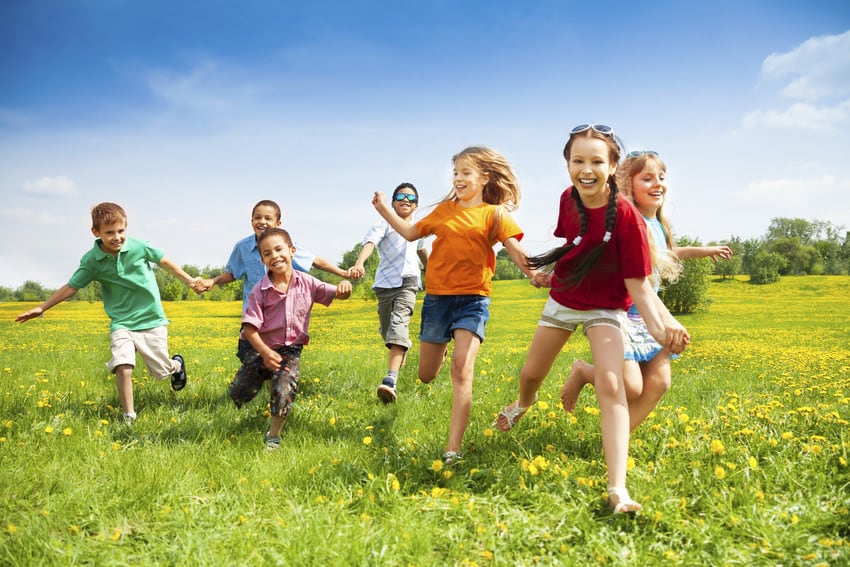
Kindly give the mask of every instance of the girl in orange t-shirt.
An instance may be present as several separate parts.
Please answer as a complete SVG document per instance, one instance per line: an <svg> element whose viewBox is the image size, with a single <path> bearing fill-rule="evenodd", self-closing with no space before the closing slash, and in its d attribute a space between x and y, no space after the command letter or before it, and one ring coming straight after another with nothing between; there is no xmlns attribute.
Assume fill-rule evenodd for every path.
<svg viewBox="0 0 850 567"><path fill-rule="evenodd" d="M453 157L453 187L429 215L414 224L402 219L387 205L383 193L376 192L371 202L381 216L401 235L411 242L429 235L435 236L426 270L425 285L426 292L421 313L419 378L426 384L436 377L446 356L448 343L454 339L451 367L453 397L448 439L443 457L445 465L455 464L461 457L461 448L471 409L474 366L489 315L489 298L495 265L494 243L501 242L516 265L536 284L536 271L526 265L526 255L519 243L523 236L521 229L507 213L517 208L521 193L515 175L505 158L491 149L480 147L468 147Z"/></svg>

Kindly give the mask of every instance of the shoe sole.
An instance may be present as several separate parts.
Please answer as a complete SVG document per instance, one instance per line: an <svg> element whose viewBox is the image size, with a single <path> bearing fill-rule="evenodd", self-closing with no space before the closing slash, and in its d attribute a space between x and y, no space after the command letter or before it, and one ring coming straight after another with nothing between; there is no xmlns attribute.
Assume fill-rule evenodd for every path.
<svg viewBox="0 0 850 567"><path fill-rule="evenodd" d="M396 401L397 397L395 390L383 384L377 388L377 396L384 404L388 404Z"/></svg>
<svg viewBox="0 0 850 567"><path fill-rule="evenodd" d="M185 361L181 355L174 355L172 359L180 362L181 366L181 370L173 376L172 374L171 383L172 390L176 391L180 391L186 386L187 380L185 376ZM184 374L182 379L178 379L174 376L180 373Z"/></svg>

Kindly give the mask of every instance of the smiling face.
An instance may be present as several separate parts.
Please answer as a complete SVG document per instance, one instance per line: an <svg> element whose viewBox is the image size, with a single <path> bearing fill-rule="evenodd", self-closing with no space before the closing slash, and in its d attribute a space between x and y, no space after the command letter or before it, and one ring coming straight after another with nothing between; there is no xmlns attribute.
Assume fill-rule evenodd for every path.
<svg viewBox="0 0 850 567"><path fill-rule="evenodd" d="M265 238L259 243L259 251L263 262L267 268L273 280L288 279L292 272L292 256L295 252L295 247L290 244L283 236L274 234Z"/></svg>
<svg viewBox="0 0 850 567"><path fill-rule="evenodd" d="M654 160L647 160L644 167L631 179L631 191L633 201L643 215L649 218L654 218L663 204L667 189L665 170Z"/></svg>
<svg viewBox="0 0 850 567"><path fill-rule="evenodd" d="M464 156L457 158L454 164L453 177L453 187L461 205L465 207L472 207L483 203L482 193L484 188L489 181L489 175L481 171L470 158Z"/></svg>
<svg viewBox="0 0 850 567"><path fill-rule="evenodd" d="M126 220L118 220L110 223L104 222L97 228L92 228L92 232L95 237L101 239L102 243L100 247L105 253L117 255L126 240Z"/></svg>
<svg viewBox="0 0 850 567"><path fill-rule="evenodd" d="M571 180L578 192L584 206L588 208L598 208L607 204L610 189L608 185L608 178L616 172L616 164L611 163L609 145L604 141L596 137L582 136L575 138L572 142L568 159L568 169Z"/></svg>
<svg viewBox="0 0 850 567"><path fill-rule="evenodd" d="M267 228L280 227L281 220L277 211L274 207L266 205L259 205L254 208L251 220L251 224L256 237L263 233Z"/></svg>
<svg viewBox="0 0 850 567"><path fill-rule="evenodd" d="M418 199L415 192L411 188L404 187L396 192L393 198L392 206L395 212L403 219L408 219L416 209L418 205ZM400 201L396 198L400 195L410 196ZM408 200L411 198L415 199L412 201Z"/></svg>

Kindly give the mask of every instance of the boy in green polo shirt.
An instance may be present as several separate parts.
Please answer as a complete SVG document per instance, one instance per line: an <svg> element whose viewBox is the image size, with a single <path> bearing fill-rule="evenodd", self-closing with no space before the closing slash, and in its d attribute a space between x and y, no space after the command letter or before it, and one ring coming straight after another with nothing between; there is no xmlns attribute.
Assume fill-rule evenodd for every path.
<svg viewBox="0 0 850 567"><path fill-rule="evenodd" d="M126 423L131 424L135 417L132 377L138 351L151 376L159 380L171 376L171 386L175 391L183 389L186 383L185 361L179 353L169 358L167 342L167 323L151 263L155 263L172 273L185 283L191 285L195 280L171 260L165 258L162 250L151 246L146 241L126 236L127 214L118 204L101 202L92 209L92 233L96 238L93 248L84 255L77 270L65 284L40 305L16 317L16 321L22 323L39 316L52 307L71 297L80 289L93 281L99 281L102 286L104 308L111 321L110 328L112 358L106 367L116 375L116 384Z"/></svg>

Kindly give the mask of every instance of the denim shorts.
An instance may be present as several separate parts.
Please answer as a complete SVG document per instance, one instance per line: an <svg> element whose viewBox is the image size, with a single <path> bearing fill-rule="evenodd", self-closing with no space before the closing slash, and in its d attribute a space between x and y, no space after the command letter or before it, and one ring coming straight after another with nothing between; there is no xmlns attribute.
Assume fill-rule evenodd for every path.
<svg viewBox="0 0 850 567"><path fill-rule="evenodd" d="M574 332L581 323L585 336L588 329L598 325L608 325L619 329L624 332L627 326L627 320L625 311L617 309L601 309L579 310L566 307L549 297L537 325L556 328Z"/></svg>
<svg viewBox="0 0 850 567"><path fill-rule="evenodd" d="M421 314L420 341L425 342L443 344L450 342L456 329L465 329L477 335L483 344L485 336L485 326L489 316L490 297L475 295L434 295L426 294L423 303Z"/></svg>

